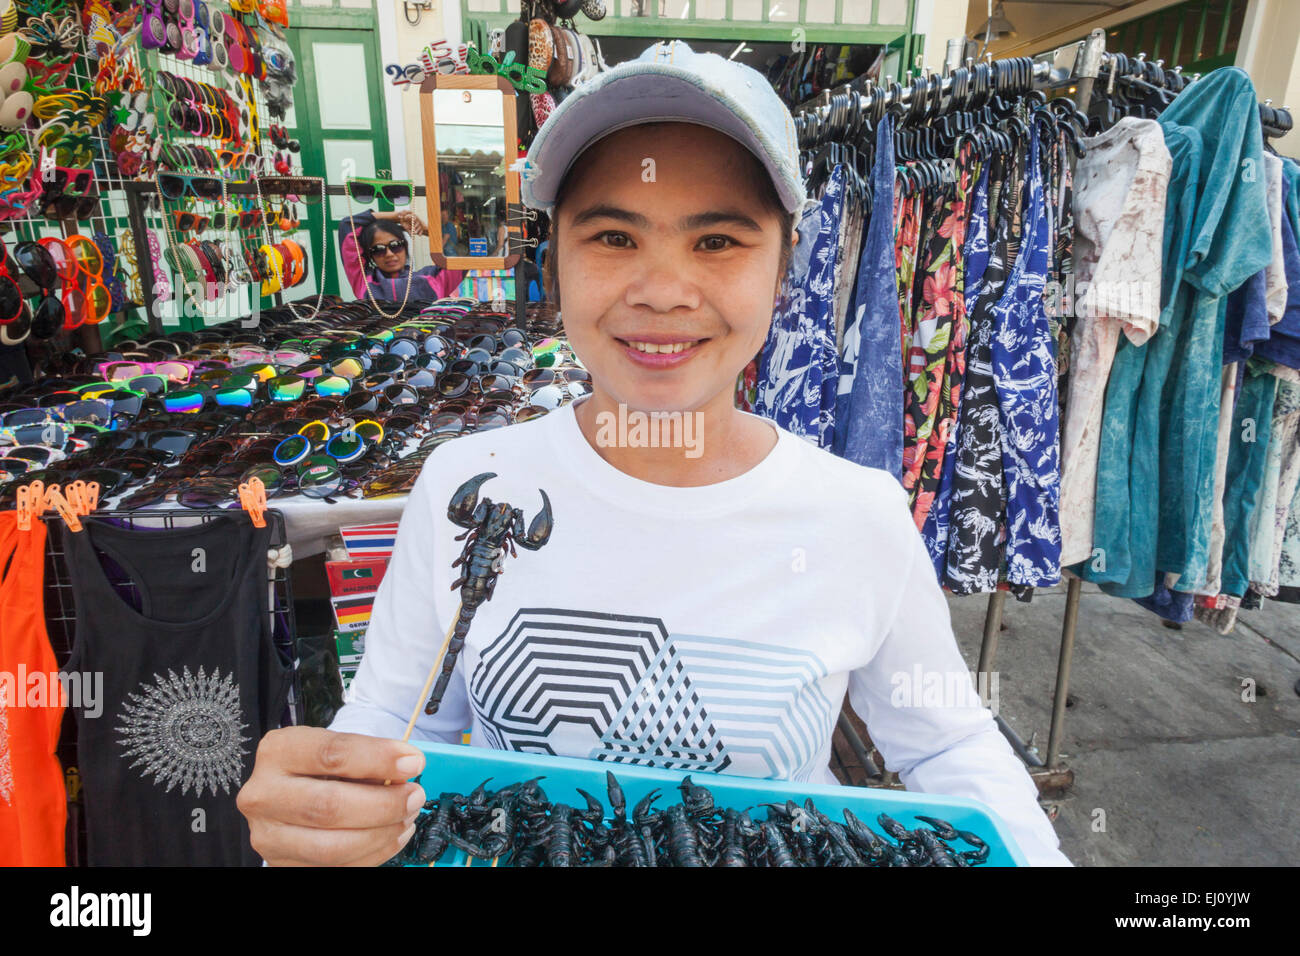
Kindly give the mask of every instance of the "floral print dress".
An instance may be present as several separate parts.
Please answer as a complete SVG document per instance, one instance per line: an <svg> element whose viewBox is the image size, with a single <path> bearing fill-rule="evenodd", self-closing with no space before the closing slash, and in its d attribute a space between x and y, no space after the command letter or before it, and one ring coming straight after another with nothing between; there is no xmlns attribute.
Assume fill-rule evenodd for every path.
<svg viewBox="0 0 1300 956"><path fill-rule="evenodd" d="M805 271L799 269L797 256L788 275L787 291L774 316L760 362L754 411L820 447L828 447L832 443L835 400L838 387L839 363L833 316L835 270L843 204L845 170L838 164L830 175L824 195L816 207L808 211L800 225L800 242L811 237L811 248Z"/></svg>

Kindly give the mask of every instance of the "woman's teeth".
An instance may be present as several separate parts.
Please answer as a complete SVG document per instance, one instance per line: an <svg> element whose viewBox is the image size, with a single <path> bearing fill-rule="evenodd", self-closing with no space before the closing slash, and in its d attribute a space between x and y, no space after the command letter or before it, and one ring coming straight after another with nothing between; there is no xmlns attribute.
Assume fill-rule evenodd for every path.
<svg viewBox="0 0 1300 956"><path fill-rule="evenodd" d="M663 344L629 341L628 345L642 352L653 353L677 353L696 346L700 340L668 344Z"/></svg>

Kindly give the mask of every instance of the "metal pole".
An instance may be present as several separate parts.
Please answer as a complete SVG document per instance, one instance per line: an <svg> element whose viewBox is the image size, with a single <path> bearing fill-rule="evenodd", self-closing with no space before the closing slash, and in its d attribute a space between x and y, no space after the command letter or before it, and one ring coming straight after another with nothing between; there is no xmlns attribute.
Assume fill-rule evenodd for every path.
<svg viewBox="0 0 1300 956"><path fill-rule="evenodd" d="M148 188L148 183L126 182L124 186L128 208L128 217L135 246L137 265L141 281L147 320L151 332L159 335L163 334L160 317L157 315L155 289L156 278L147 238L147 224L143 215L142 198Z"/></svg>
<svg viewBox="0 0 1300 956"><path fill-rule="evenodd" d="M877 94L882 95L887 106L894 102L901 104L910 104L913 86L903 85L895 100L888 89L874 87L868 92L858 94L859 109L864 111L870 109ZM1046 62L1034 62L1032 66L1032 80L1036 82L1048 81L1052 76L1052 65ZM828 104L798 110L798 115L813 113L823 119L828 116L832 106ZM941 78L939 92L941 96L950 93L952 86L952 76Z"/></svg>
<svg viewBox="0 0 1300 956"><path fill-rule="evenodd" d="M943 77L947 77L964 63L966 50L968 43L967 37L964 35L948 40L945 53L945 58L943 66Z"/></svg>
<svg viewBox="0 0 1300 956"><path fill-rule="evenodd" d="M871 758L864 742L842 710L837 720L837 725L862 765L865 775L871 779L879 779L882 775Z"/></svg>
<svg viewBox="0 0 1300 956"><path fill-rule="evenodd" d="M1000 715L994 717L998 728L1007 739L1013 750L1028 766L1036 769L1044 767L1043 761L1034 754L1029 751L1028 746Z"/></svg>
<svg viewBox="0 0 1300 956"><path fill-rule="evenodd" d="M996 653L1006 592L996 589L989 596L977 671L977 677L988 674L991 670ZM989 678L985 676L986 686Z"/></svg>
<svg viewBox="0 0 1300 956"><path fill-rule="evenodd" d="M1078 79L1076 85L1075 102L1085 114L1088 110L1096 77L1099 75L1101 63L1105 52L1105 31L1101 29L1094 29L1085 41L1076 61L1074 72Z"/></svg>
<svg viewBox="0 0 1300 956"><path fill-rule="evenodd" d="M1057 769L1060 739L1068 696L1069 683L1082 581L1072 575L1068 581L1067 599L1063 625L1056 684L1046 760L1048 769Z"/></svg>

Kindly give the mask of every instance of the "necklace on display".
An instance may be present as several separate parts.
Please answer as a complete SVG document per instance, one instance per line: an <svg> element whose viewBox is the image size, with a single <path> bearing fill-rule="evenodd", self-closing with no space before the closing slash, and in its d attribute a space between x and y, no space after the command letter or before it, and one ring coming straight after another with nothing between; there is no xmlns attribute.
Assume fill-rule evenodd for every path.
<svg viewBox="0 0 1300 956"><path fill-rule="evenodd" d="M396 319L401 317L405 310L409 297L410 290L413 283L413 270L411 269L409 243L408 245L407 279L403 299L399 310L395 313L390 315L378 307L368 276L366 283L366 292L372 306L379 315L388 319ZM345 183L345 193L347 200L349 222L354 222L350 188ZM364 259L366 254L361 250L354 231L353 240L358 248L358 254ZM376 271L380 271L376 265Z"/></svg>
<svg viewBox="0 0 1300 956"><path fill-rule="evenodd" d="M326 186L324 177L292 177L296 179L313 180L318 184L321 198L321 273L316 304L310 314L304 315L299 313L294 303L285 302L286 306L297 319L311 319L316 317L321 311L327 274L327 223ZM265 207L261 184L261 175L254 177L258 198L258 207L262 214L262 227L267 246L271 245L271 235L266 222ZM281 290L285 288L282 268L272 255L270 259Z"/></svg>
<svg viewBox="0 0 1300 956"><path fill-rule="evenodd" d="M155 174L155 186L159 202L160 215L167 242L167 251L171 256L173 264L180 274L181 283L190 299L206 320L209 316L204 303L206 299L206 294L203 302L195 300L188 282L185 282L185 270L182 265L182 258L172 234L158 174ZM223 175L220 179L222 190L222 206L226 205L227 197L226 181ZM163 260L166 265L166 255ZM158 283L156 275L154 282Z"/></svg>

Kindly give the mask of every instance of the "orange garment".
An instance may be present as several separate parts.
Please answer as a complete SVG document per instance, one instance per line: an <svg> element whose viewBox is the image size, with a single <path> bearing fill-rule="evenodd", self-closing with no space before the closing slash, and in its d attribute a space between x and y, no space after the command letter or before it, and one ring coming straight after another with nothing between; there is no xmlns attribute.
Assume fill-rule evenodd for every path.
<svg viewBox="0 0 1300 956"><path fill-rule="evenodd" d="M65 866L66 793L62 769L55 753L64 711L61 686L55 677L59 668L45 629L43 583L46 530L43 520L33 519L31 531L18 531L15 511L0 513L0 674L0 764L0 866ZM40 706L28 706L31 680L18 681L23 674L44 684L44 699Z"/></svg>

